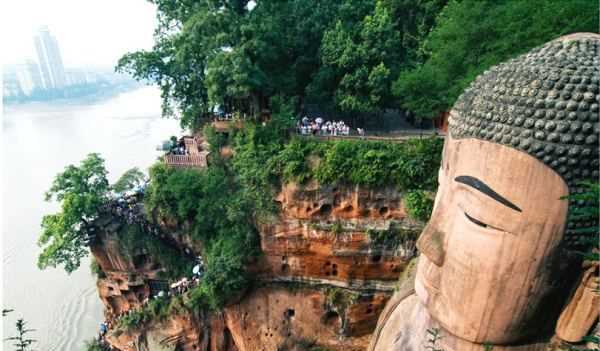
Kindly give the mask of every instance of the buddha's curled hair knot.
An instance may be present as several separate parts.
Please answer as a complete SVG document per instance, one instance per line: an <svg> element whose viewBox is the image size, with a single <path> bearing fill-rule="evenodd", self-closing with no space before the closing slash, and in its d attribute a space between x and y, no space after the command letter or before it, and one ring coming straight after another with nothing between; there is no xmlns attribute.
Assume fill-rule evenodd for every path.
<svg viewBox="0 0 600 351"><path fill-rule="evenodd" d="M600 119L599 114L600 94L600 35L591 33L579 33L559 38L514 59L491 68L475 79L459 98L450 113L449 132L453 138L477 138L505 145L530 154L553 169L564 179L572 194L581 181L592 179L597 180L599 176L599 149ZM575 245L580 241L572 230L581 227L582 223L570 221L565 238L567 244ZM570 207L582 205L571 201Z"/></svg>

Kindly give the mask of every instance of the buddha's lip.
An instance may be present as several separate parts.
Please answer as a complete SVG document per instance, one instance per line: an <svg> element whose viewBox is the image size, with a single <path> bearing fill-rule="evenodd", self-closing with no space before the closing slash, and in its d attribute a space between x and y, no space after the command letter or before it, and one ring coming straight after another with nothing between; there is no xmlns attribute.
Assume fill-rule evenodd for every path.
<svg viewBox="0 0 600 351"><path fill-rule="evenodd" d="M438 269L430 260L425 257L420 258L425 260L423 266L419 267L417 274L417 279L423 283L424 287L434 293L439 293L440 290L439 285L439 279L437 279L438 284L434 284L434 280L430 279L431 268L436 270ZM439 274L441 272L435 271Z"/></svg>

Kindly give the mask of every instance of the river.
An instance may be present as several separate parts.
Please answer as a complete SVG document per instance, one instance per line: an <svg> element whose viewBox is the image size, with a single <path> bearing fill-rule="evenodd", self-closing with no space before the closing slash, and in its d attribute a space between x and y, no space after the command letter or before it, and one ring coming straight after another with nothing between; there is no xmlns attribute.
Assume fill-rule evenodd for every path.
<svg viewBox="0 0 600 351"><path fill-rule="evenodd" d="M135 166L145 170L155 161L159 153L154 149L161 141L179 133L178 121L160 118L160 93L155 87L143 87L102 101L21 105L4 107L2 125L2 226L3 294L2 307L16 310L3 319L4 338L14 335L14 324L17 318L24 317L29 327L37 330L29 335L38 340L34 349L41 351L84 351L83 343L96 335L102 318L102 307L89 266L89 258L85 260L77 271L69 275L61 268L40 271L35 264L40 250L37 243L42 215L58 210L57 204L43 201L44 193L50 186L54 176L70 164L77 164L90 152L98 152L105 159L110 181L114 182L124 171Z"/></svg>

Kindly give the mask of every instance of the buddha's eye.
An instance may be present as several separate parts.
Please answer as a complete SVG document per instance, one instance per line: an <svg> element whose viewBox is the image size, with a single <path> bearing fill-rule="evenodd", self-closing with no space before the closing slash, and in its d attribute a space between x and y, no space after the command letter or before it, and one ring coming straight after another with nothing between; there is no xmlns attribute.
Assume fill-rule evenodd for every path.
<svg viewBox="0 0 600 351"><path fill-rule="evenodd" d="M488 225L470 216L468 213L464 212L465 215L467 219L471 221L473 223L484 228L488 228Z"/></svg>
<svg viewBox="0 0 600 351"><path fill-rule="evenodd" d="M506 232L505 230L483 222L471 216L466 212L463 212L466 218L471 222L482 228L488 229L487 230L487 231L496 232Z"/></svg>

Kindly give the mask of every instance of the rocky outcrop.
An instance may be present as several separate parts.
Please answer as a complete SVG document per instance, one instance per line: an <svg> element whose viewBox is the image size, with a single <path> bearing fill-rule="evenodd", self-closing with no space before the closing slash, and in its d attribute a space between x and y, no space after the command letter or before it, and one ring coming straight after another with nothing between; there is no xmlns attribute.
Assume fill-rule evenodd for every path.
<svg viewBox="0 0 600 351"><path fill-rule="evenodd" d="M357 187L330 187L313 184L303 187L289 184L284 186L277 199L281 206L280 217L271 223L261 225L261 246L264 254L260 264L263 278L268 280L302 282L314 284L324 284L361 290L392 291L399 274L407 263L415 254L414 242L420 229L420 224L407 218L401 199L401 194L392 188L374 191ZM393 242L384 243L376 242L372 237L376 232L393 237Z"/></svg>
<svg viewBox="0 0 600 351"><path fill-rule="evenodd" d="M356 187L328 187L312 183L304 186L290 184L283 186L276 199L280 206L279 216L259 226L263 254L250 269L256 273L257 283L240 301L226 307L218 313L186 311L125 331L112 328L106 339L119 350L307 350L317 346L330 350L365 350L380 313L393 291L399 277L415 254L415 239L422 225L408 218L402 203L402 194L393 188L373 190ZM163 268L145 252L124 253L119 242L119 224L116 220L104 223L102 232L91 249L105 276L98 279L98 292L105 306L108 320L138 308L168 283L158 278ZM200 246L183 233L184 229L179 228L179 234L171 236L179 241L179 249L188 248L195 252ZM174 230L172 222L167 228Z"/></svg>
<svg viewBox="0 0 600 351"><path fill-rule="evenodd" d="M137 328L126 331L117 330L107 333L107 341L114 347L120 350L161 351L173 351L178 349L187 350L207 350L206 345L203 325L200 322L197 317L192 314L177 314L169 317L167 320L156 323L152 323L145 325L141 328Z"/></svg>

